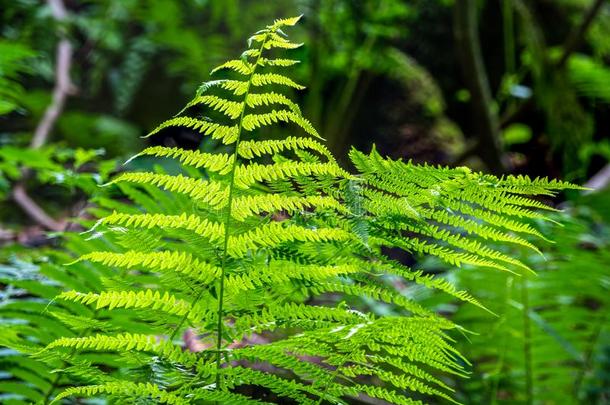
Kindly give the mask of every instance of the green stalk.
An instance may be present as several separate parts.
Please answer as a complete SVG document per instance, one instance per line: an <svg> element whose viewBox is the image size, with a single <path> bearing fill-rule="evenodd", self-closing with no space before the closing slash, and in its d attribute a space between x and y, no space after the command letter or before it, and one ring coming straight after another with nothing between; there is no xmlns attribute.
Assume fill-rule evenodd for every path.
<svg viewBox="0 0 610 405"><path fill-rule="evenodd" d="M250 90L252 79L260 60L265 45L267 40L267 35L263 40L259 49L259 53L249 77L244 98L244 105L238 121L238 132L234 150L234 154L235 158L231 167L229 188L228 203L224 224L225 232L223 244L223 252L221 262L221 273L219 282L218 305L217 315L218 319L216 334L217 341L216 348L216 390L220 387L221 352L222 348L223 321L224 285L229 237L230 237L229 230L231 223L232 203L234 188L235 172L238 162L237 155L243 128L243 119L245 115L246 105L246 101ZM189 313L188 311L176 326L170 336L170 340L174 339L176 334L180 329L188 317ZM202 289L193 301L192 306L196 305L203 295L204 290Z"/></svg>
<svg viewBox="0 0 610 405"><path fill-rule="evenodd" d="M521 281L521 294L523 309L522 307L523 327L523 331L524 343L523 350L525 369L526 397L526 405L532 405L534 400L533 391L533 378L531 344L531 327L529 313L530 309L529 302L529 298L526 275L523 275Z"/></svg>
<svg viewBox="0 0 610 405"><path fill-rule="evenodd" d="M228 245L230 235L229 231L231 223L232 203L234 188L235 173L238 162L238 150L241 138L241 134L243 129L243 120L247 106L246 101L250 90L252 79L260 60L268 34L262 40L258 56L254 64L249 77L244 97L244 105L239 118L237 139L235 143L234 154L235 158L231 169L230 176L228 203L224 225L225 231L223 247L223 254L221 262L221 273L219 285L217 318L218 317L217 329L216 366L216 374L215 389L219 390L220 386L221 354L223 327L223 314L224 286Z"/></svg>
<svg viewBox="0 0 610 405"><path fill-rule="evenodd" d="M497 405L499 387L500 381L500 377L505 365L506 354L508 349L507 340L508 340L507 335L501 332L502 327L507 321L509 307L508 302L511 298L512 294L513 280L513 275L508 275L506 281L504 294L505 294L502 307L501 318L497 325L496 332L499 331L502 336L502 341L501 345L502 348L495 371L495 377L492 383L491 395L490 396L491 405Z"/></svg>
<svg viewBox="0 0 610 405"><path fill-rule="evenodd" d="M596 346L600 343L599 341L607 319L607 313L601 316L594 329L589 340L589 344L583 358L582 366L579 371L575 379L573 391L575 399L578 400L584 378L591 367L591 365Z"/></svg>

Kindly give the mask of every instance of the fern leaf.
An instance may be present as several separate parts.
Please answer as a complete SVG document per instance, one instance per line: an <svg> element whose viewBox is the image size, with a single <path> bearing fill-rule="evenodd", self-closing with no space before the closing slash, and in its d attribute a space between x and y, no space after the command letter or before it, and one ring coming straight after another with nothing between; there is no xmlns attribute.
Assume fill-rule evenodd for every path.
<svg viewBox="0 0 610 405"><path fill-rule="evenodd" d="M205 153L193 150L185 150L174 147L153 146L145 149L130 159L142 156L151 156L176 158L183 164L197 168L203 168L221 174L228 174L235 158L226 154L219 153L217 154Z"/></svg>
<svg viewBox="0 0 610 405"><path fill-rule="evenodd" d="M269 113L257 114L248 114L243 117L242 125L245 130L252 131L263 126L268 126L278 122L294 123L300 127L309 134L323 140L308 120L290 110L273 110Z"/></svg>
<svg viewBox="0 0 610 405"><path fill-rule="evenodd" d="M120 382L111 382L104 384L68 388L56 397L52 403L58 403L62 400L71 396L86 397L91 397L103 394L107 394L114 395L126 398L149 398L161 403L171 404L175 405L182 404L189 404L188 400L169 392L163 390L156 385L149 383L135 383L122 381Z"/></svg>
<svg viewBox="0 0 610 405"><path fill-rule="evenodd" d="M257 313L253 314L243 315L235 321L235 329L240 332L248 335L265 330L273 330L277 328L285 328L298 327L308 330L313 330L327 328L332 328L338 325L357 325L371 320L372 316L362 314L355 311L347 311L343 309L328 307L288 303L283 305L274 306L270 306Z"/></svg>
<svg viewBox="0 0 610 405"><path fill-rule="evenodd" d="M177 117L166 121L161 124L148 134L145 137L149 137L161 131L166 128L177 126L190 128L215 139L221 140L223 144L233 144L237 139L238 128L235 126L228 126L208 121L187 117Z"/></svg>
<svg viewBox="0 0 610 405"><path fill-rule="evenodd" d="M302 17L302 15L300 15L300 16L282 19L278 19L274 21L273 25L272 25L268 28L272 31L275 31L285 26L293 26L297 24Z"/></svg>
<svg viewBox="0 0 610 405"><path fill-rule="evenodd" d="M346 214L347 210L341 203L334 198L329 196L307 196L303 197L297 196L287 196L279 194L261 195L237 197L233 200L232 214L235 219L242 221L249 217L259 215L264 212L269 213L284 211L291 213L308 209L331 209Z"/></svg>
<svg viewBox="0 0 610 405"><path fill-rule="evenodd" d="M154 174L146 172L128 172L120 175L108 184L115 184L125 182L147 185L151 185L161 187L169 191L188 195L189 197L198 202L206 204L215 209L221 209L227 204L228 198L228 194L226 189L221 183L199 179L195 179L187 176L179 175L175 176L160 174Z"/></svg>
<svg viewBox="0 0 610 405"><path fill-rule="evenodd" d="M61 293L57 298L69 301L78 302L88 305L95 304L95 309L107 308L111 310L115 308L125 308L148 309L162 311L171 315L181 316L188 315L190 319L196 321L201 318L201 312L197 314L198 311L194 311L191 304L183 300L178 299L174 296L166 292L161 294L159 291L147 290L142 291L111 291L98 293L82 293L74 291L69 291Z"/></svg>
<svg viewBox="0 0 610 405"><path fill-rule="evenodd" d="M188 215L184 214L178 215L148 214L143 214L133 215L114 212L98 221L94 228L100 225L120 225L128 227L144 228L149 229L157 227L164 229L182 229L191 231L210 240L215 243L220 242L224 236L224 228L223 224L210 221L194 214Z"/></svg>
<svg viewBox="0 0 610 405"><path fill-rule="evenodd" d="M336 277L356 273L360 270L357 266L346 264L332 266L310 265L301 265L289 262L271 262L267 268L263 268L243 274L228 275L225 284L230 292L234 294L241 291L252 290L258 288L276 286L298 279L312 282L330 279L336 279ZM314 288L310 291L322 291L320 287Z"/></svg>
<svg viewBox="0 0 610 405"><path fill-rule="evenodd" d="M259 74L257 73L252 76L251 85L258 87L270 85L280 85L297 89L298 90L302 90L306 88L285 76L278 74L273 73L269 73Z"/></svg>
<svg viewBox="0 0 610 405"><path fill-rule="evenodd" d="M231 101L223 98L211 95L203 95L196 97L185 106L183 111L191 107L198 105L204 105L209 107L214 110L222 113L231 119L237 119L242 113L244 106L242 102Z"/></svg>
<svg viewBox="0 0 610 405"><path fill-rule="evenodd" d="M280 67L289 67L300 63L300 61L299 60L287 59L273 59L261 58L259 61L259 65L261 66Z"/></svg>
<svg viewBox="0 0 610 405"><path fill-rule="evenodd" d="M295 103L287 97L281 94L273 92L268 92L266 93L249 93L246 99L246 103L250 108L254 108L262 106L267 106L277 104L284 105L290 108L291 111L301 117L301 111L297 104Z"/></svg>
<svg viewBox="0 0 610 405"><path fill-rule="evenodd" d="M282 378L281 377L251 369L237 366L230 369L228 373L230 376L244 383L267 388L272 392L282 397L291 399L300 404L306 404L315 405L317 402L309 398L305 393L310 393L316 395L321 393L310 385L306 385L295 381Z"/></svg>
<svg viewBox="0 0 610 405"><path fill-rule="evenodd" d="M349 233L340 229L323 228L319 229L310 229L295 225L285 225L280 222L272 222L242 234L230 236L228 244L228 251L231 256L235 257L239 257L243 255L249 250L254 250L261 247L274 247L286 242L296 241L303 242L349 241L352 237Z"/></svg>
<svg viewBox="0 0 610 405"><path fill-rule="evenodd" d="M81 256L78 260L81 261L85 260L103 264L109 266L120 267L128 269L136 267L145 268L152 271L169 272L174 272L188 276L202 283L207 284L219 277L220 273L220 269L215 266L195 258L192 254L185 252L175 252L171 251L155 252L148 252L128 251L124 253L120 253L96 251Z"/></svg>
<svg viewBox="0 0 610 405"><path fill-rule="evenodd" d="M158 336L125 333L113 336L103 335L100 334L91 336L76 338L61 338L54 341L48 345L44 350L49 351L59 348L71 348L85 351L89 350L102 351L131 352L131 351L150 352L160 356L165 359L179 364L185 366L191 367L198 363L200 359L194 353L187 351L183 351L181 347L175 345L171 342L166 340L159 340Z"/></svg>
<svg viewBox="0 0 610 405"><path fill-rule="evenodd" d="M212 70L211 75L223 69L229 69L241 74L247 76L251 74L253 70L253 66L249 64L249 63L242 59L237 59L239 60L234 60L228 61Z"/></svg>
<svg viewBox="0 0 610 405"><path fill-rule="evenodd" d="M335 163L320 163L316 164L297 162L286 162L269 165L261 165L257 163L252 163L248 165L240 165L235 168L236 175L235 184L239 187L246 189L258 182L273 181L301 176L330 176L334 178L351 178L350 174L342 169Z"/></svg>
<svg viewBox="0 0 610 405"><path fill-rule="evenodd" d="M239 146L238 154L244 158L249 159L266 155L277 154L285 150L301 150L310 149L319 153L325 157L331 162L335 161L334 157L326 147L314 139L305 137L288 137L282 140L250 141L242 141Z"/></svg>

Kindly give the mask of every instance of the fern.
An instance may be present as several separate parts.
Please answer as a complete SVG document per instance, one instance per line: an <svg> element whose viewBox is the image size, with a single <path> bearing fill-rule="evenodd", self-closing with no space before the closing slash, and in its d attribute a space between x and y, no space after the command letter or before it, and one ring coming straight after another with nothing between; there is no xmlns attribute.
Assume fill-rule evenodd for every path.
<svg viewBox="0 0 610 405"><path fill-rule="evenodd" d="M173 126L187 127L217 142L224 152L208 153L156 146L136 154L180 161L184 172L171 175L160 170L120 174L107 185L131 199L133 204L101 197L95 211L100 217L78 249L70 267L93 273L84 286L67 280L44 295L51 311L60 313L52 322L66 324L49 338L38 336L46 318L31 320L32 328L8 327L9 336L34 334L38 343L24 352L35 352L34 360L58 370L35 400L101 396L131 402L139 399L165 403L254 403L291 400L300 403L342 403L362 395L399 404L413 404L436 397L452 400L452 389L439 375L467 376L466 361L456 350L450 335L460 327L393 288L392 278L434 289L483 308L479 300L447 283L387 258L381 248L399 248L413 254L433 255L453 265L471 264L513 272L528 271L529 267L492 246L494 241L536 249L525 235L542 235L523 220L543 218L546 205L526 196L533 194L550 195L573 186L566 183L520 177L497 178L461 168L451 169L416 165L385 159L373 150L369 156L353 150L350 156L359 173L353 174L340 167L310 123L290 97L292 91L304 88L279 71L297 62L268 55L301 46L286 39L283 28L295 25L299 18L281 19L252 36L242 58L227 62L212 72L227 77L204 83L184 110L152 131L151 135ZM201 351L182 350L179 335L193 332L200 338ZM259 132L275 124L291 135L278 140L260 140ZM362 304L361 297L392 307L394 316L379 315ZM5 339L4 345L22 350L16 339ZM197 118L186 114L197 109Z"/></svg>
<svg viewBox="0 0 610 405"><path fill-rule="evenodd" d="M565 215L557 216L566 226L562 229L547 228L557 243L544 247L546 261L542 262L539 257L523 249L514 250L514 255L537 265L538 276L518 279L509 274L485 274L470 270L456 274L457 281L465 287L479 289L486 302L492 303L498 317L492 320L473 312L467 307L461 307L454 318L475 332L484 329L489 332L473 337L473 345L467 349L477 364L477 372L488 377L484 380L465 384L464 390L477 402L506 403L501 392L506 391L515 393L509 402L516 401L535 403L540 400L569 404L598 403L595 399L586 399L586 386L590 384L591 374L600 361L598 354L607 341L608 293L608 280L607 267L610 251L605 240L607 228L591 229L589 222L578 215L572 218ZM601 399L608 392L602 388L596 396Z"/></svg>

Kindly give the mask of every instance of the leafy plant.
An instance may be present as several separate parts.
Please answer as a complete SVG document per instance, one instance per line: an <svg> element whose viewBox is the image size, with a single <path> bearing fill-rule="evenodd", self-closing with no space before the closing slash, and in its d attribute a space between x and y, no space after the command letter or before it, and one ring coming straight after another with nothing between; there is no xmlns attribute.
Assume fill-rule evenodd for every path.
<svg viewBox="0 0 610 405"><path fill-rule="evenodd" d="M596 218L595 213L584 207L580 207L565 214L557 214L552 217L566 226L561 228L540 224L545 233L552 236L556 243L541 246L544 256L522 249L513 249L511 254L538 269L537 276L517 277L508 273L483 273L470 268L454 273L457 284L464 288L480 291L480 298L499 316L494 319L463 305L452 319L474 332L478 332L465 350L476 366L476 373L483 377L464 384L464 390L472 401L483 403L502 403L546 401L550 403L605 403L609 392L602 384L608 379L599 376L597 382L591 377L609 363L604 352L607 348L608 291L610 287L608 275L608 263L610 251L607 241L608 228Z"/></svg>
<svg viewBox="0 0 610 405"><path fill-rule="evenodd" d="M0 116L10 113L22 105L23 89L18 80L21 75L28 72L29 70L25 61L33 57L36 54L29 48L22 44L9 42L4 40L0 40Z"/></svg>
<svg viewBox="0 0 610 405"><path fill-rule="evenodd" d="M483 308L475 298L442 279L434 278L390 258L387 249L430 255L456 266L467 264L509 271L529 271L529 267L492 246L494 241L536 249L523 235L543 236L523 219L545 219L540 210L552 208L524 195L547 194L576 186L562 182L509 176L501 179L465 169L422 166L382 158L374 149L369 155L353 150L349 156L359 172L355 176L339 166L287 92L304 87L274 70L296 65L297 60L277 58L272 53L301 46L287 40L282 28L295 25L299 18L280 19L253 35L242 57L225 63L212 72L226 72L226 77L204 83L180 115L161 124L151 135L170 127L187 127L219 143L217 153L158 146L149 147L134 157L172 158L183 164L180 174L170 174L161 169L120 174L107 185L118 188L133 204L109 197L100 198L94 213L100 218L88 233L89 243L70 235L76 260L65 271L50 274L62 287L46 289L36 282L19 283L39 309L61 288L43 315L24 315L3 307L2 343L16 350L35 354L28 358L9 351L13 365L8 379L26 381L15 398L58 402L69 397L101 396L120 401L141 399L164 403L250 403L292 401L299 403L346 403L350 398L371 397L406 405L435 396L452 401L452 389L440 375L465 376L467 362L454 348L449 334L463 329L393 288L395 280L418 284ZM278 123L286 131L298 128L308 135L260 141L259 130ZM387 305L395 315L389 316L363 311L359 296ZM66 327L54 329L51 337L41 333L49 317L58 318ZM203 116L181 115L203 106Z"/></svg>

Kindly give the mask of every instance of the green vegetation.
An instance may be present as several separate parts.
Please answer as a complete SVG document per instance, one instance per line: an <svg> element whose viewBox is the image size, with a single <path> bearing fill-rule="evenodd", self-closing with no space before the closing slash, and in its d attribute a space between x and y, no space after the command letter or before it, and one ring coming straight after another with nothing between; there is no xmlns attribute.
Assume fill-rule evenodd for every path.
<svg viewBox="0 0 610 405"><path fill-rule="evenodd" d="M303 2L305 17L280 18L257 32L258 20L294 12L292 1L264 7L238 1L140 2L109 0L76 5L50 0L45 8L23 0L5 8L0 48L0 189L5 200L0 207L0 403L340 404L417 403L604 404L610 397L608 317L610 273L608 166L586 181L605 164L607 140L599 135L608 125L599 115L608 108L607 21L600 17L610 11L600 0L584 5L572 0L560 6L524 2L418 1ZM445 27L434 34L429 25L436 20L448 23L465 80L440 74L443 64L410 41L446 46ZM536 19L540 9L556 10L571 23L564 44L555 47L555 32ZM500 43L500 68L483 60L493 41ZM502 24L502 35L484 39L494 17ZM236 47L248 29L254 30L243 53ZM39 89L46 79L54 85L51 93ZM55 48L54 65L42 50ZM197 88L189 102L179 98ZM212 78L198 85L207 70Z"/></svg>

